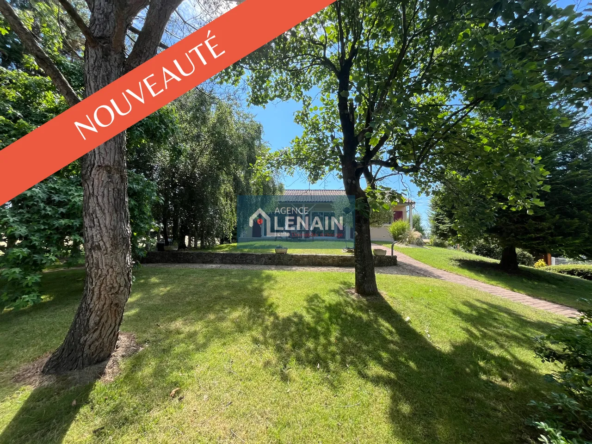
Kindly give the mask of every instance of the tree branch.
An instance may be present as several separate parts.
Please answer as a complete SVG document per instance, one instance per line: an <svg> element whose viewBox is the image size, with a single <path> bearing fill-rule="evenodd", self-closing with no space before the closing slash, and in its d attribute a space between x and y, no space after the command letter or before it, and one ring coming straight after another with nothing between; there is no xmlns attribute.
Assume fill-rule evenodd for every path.
<svg viewBox="0 0 592 444"><path fill-rule="evenodd" d="M88 45L91 46L96 46L98 43L94 35L93 35L88 27L73 5L66 0L58 0L64 9L81 31L85 37Z"/></svg>
<svg viewBox="0 0 592 444"><path fill-rule="evenodd" d="M56 88L64 97L69 105L73 106L81 101L72 87L54 63L37 42L34 36L23 24L11 6L4 0L0 0L0 11L7 21L11 28L17 35L28 51L32 54L40 68L50 77Z"/></svg>
<svg viewBox="0 0 592 444"><path fill-rule="evenodd" d="M156 55L157 48L162 44L160 40L170 17L174 10L178 7L182 0L153 0L150 4L142 30L138 35L137 41L126 62L126 71L130 71Z"/></svg>
<svg viewBox="0 0 592 444"><path fill-rule="evenodd" d="M369 165L374 165L386 167L402 173L409 173L418 172L420 168L417 164L409 167L403 167L399 165L397 161L391 160L386 161L379 159L374 159L369 162ZM361 165L359 168L363 168Z"/></svg>
<svg viewBox="0 0 592 444"><path fill-rule="evenodd" d="M132 25L129 28L130 31L135 34L138 35L141 33L141 30ZM169 47L169 46L161 42L157 45L162 49L168 49Z"/></svg>

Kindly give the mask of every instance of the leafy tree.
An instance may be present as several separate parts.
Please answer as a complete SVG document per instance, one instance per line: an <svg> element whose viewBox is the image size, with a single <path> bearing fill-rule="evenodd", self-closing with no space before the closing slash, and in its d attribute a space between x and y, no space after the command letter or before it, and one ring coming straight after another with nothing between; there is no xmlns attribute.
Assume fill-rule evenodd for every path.
<svg viewBox="0 0 592 444"><path fill-rule="evenodd" d="M248 114L238 111L235 103L223 101L194 89L151 117L152 122L138 124L134 129L137 134L133 139L133 158L129 162L157 185L160 200L154 207L154 215L158 221L166 244L171 238L183 247L188 236L195 247L198 240L203 248L214 243L219 239L232 237L236 224L237 195L276 194L279 189L272 177L261 177L255 165L260 157L267 153L268 149L262 142L262 128ZM152 136L153 128L158 128L158 135Z"/></svg>
<svg viewBox="0 0 592 444"><path fill-rule="evenodd" d="M83 297L74 320L64 342L48 361L43 369L44 373L57 373L82 368L105 360L115 348L125 305L130 294L132 277L131 234L127 189L128 182L125 151L126 134L123 132L84 156L82 160L83 207L85 258L87 271ZM65 0L59 0L60 6L65 10L84 36L84 93L91 95L149 59L155 55L167 22L181 0L143 0L126 2L124 6L118 2L96 0L75 6ZM0 0L0 10L11 32L15 33L23 47L52 81L69 106L79 103L80 99L66 72L51 58L51 48L37 39L22 7L16 13L7 0ZM133 45L126 45L126 34L134 20L144 10L144 24ZM85 16L89 17L87 25Z"/></svg>
<svg viewBox="0 0 592 444"><path fill-rule="evenodd" d="M501 264L504 269L513 270L518 269L516 248L526 249L535 255L550 254L579 259L592 258L592 147L589 130L569 131L549 143L539 146L537 159L549 171L542 184L541 205L528 209L516 210L505 206L502 198L491 199L482 192L478 175L469 178L448 181L433 200L435 231L437 236L448 239L455 239L468 247L483 238L488 238L503 247Z"/></svg>
<svg viewBox="0 0 592 444"><path fill-rule="evenodd" d="M574 73L557 70L566 47L559 29L567 25L570 44L585 48L574 54L571 66L590 62L586 59L592 38L584 29L573 10L562 10L548 4L547 0L519 1L467 1L412 0L399 2L391 0L338 0L327 8L246 58L227 74L228 78L246 77L250 90L250 102L262 105L274 99L295 99L303 104L295 119L304 128L302 136L293 141L291 148L280 153L276 161L279 166L305 168L313 182L330 171L336 171L343 180L345 191L357 199L355 256L357 292L366 296L377 293L370 241L368 197L361 180L371 187L378 187L380 169L411 175L420 186L428 189L433 182L454 171L456 163L477 159L475 167L482 170L495 190L507 197L511 192L517 198L509 204L517 207L530 206L541 171L529 162L529 155L506 144L494 163L480 162L479 155L490 147L487 136L471 134L476 110L488 109L499 118L477 132L491 133L501 138L511 138L520 128L538 130L544 123L536 119L541 103L547 103L550 95L574 88L588 88L589 78L581 79L581 87L564 80ZM507 168L514 174L519 171L525 184L518 190L496 171Z"/></svg>
<svg viewBox="0 0 592 444"><path fill-rule="evenodd" d="M62 177L52 176L16 197L8 204L0 207L0 244L5 243L0 260L0 300L0 307L18 308L39 302L41 297L39 286L41 271L49 265L54 264L60 258L67 258L73 262L81 255L82 234L82 189L79 177Z"/></svg>

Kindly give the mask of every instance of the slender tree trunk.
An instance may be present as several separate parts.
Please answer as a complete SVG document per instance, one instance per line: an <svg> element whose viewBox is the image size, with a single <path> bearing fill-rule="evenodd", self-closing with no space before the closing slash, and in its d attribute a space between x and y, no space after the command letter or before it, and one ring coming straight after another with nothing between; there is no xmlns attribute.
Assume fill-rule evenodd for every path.
<svg viewBox="0 0 592 444"><path fill-rule="evenodd" d="M175 242L176 241L178 245L180 245L179 232L178 220L178 216L174 215L173 217L172 230L173 241Z"/></svg>
<svg viewBox="0 0 592 444"><path fill-rule="evenodd" d="M502 251L502 257L500 263L501 268L505 270L505 271L509 271L513 272L519 270L518 261L516 250L514 246L505 246Z"/></svg>
<svg viewBox="0 0 592 444"><path fill-rule="evenodd" d="M369 214L370 208L366 194L361 188L354 168L350 168L346 165L342 168L345 191L350 196L355 196L356 200L355 215L355 230L354 249L355 271L355 287L356 293L365 296L372 296L378 294L371 243Z"/></svg>
<svg viewBox="0 0 592 444"><path fill-rule="evenodd" d="M169 237L168 232L168 220L165 215L164 217L163 215L163 229L164 241L164 245L167 246L169 245L169 240L168 242Z"/></svg>
<svg viewBox="0 0 592 444"><path fill-rule="evenodd" d="M82 160L82 174L84 206L83 216L84 228L86 277L83 296L74 320L63 343L50 358L43 369L43 373L58 373L83 368L106 360L115 348L125 305L131 292L132 265L127 188L127 175L125 149L125 131L84 156ZM94 46L87 45L85 53L85 66L86 96L91 95L123 75L125 58L123 44L118 48L112 45L116 31L114 21L118 14L117 3L104 0L94 0L93 7L101 13L92 13L90 27L94 35L101 37L102 44Z"/></svg>

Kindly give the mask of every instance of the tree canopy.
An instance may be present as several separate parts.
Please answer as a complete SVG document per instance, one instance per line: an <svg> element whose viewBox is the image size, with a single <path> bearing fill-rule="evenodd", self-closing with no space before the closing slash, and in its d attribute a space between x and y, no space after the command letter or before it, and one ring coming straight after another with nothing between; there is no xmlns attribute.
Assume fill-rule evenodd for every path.
<svg viewBox="0 0 592 444"><path fill-rule="evenodd" d="M581 95L590 88L590 52L592 37L586 21L571 8L561 9L544 0L518 1L365 0L338 0L330 6L244 59L227 73L227 79L245 78L250 88L250 102L262 105L274 99L301 101L302 107L295 119L303 128L303 133L293 141L291 146L273 158L278 166L304 168L313 182L333 170L343 179L345 190L362 202L361 215L367 211L366 195L360 181L364 177L367 186L375 187L383 171L412 175L415 182L425 190L466 163L483 172L490 191L508 198L508 204L517 208L537 206L536 191L544 170L531 162L533 153L527 140L532 137L543 137L550 131L548 115L549 103L559 95L576 108L585 107ZM371 262L367 217L358 217L360 239L356 241L356 288L362 292L375 293L374 272L370 265L364 271L360 264Z"/></svg>

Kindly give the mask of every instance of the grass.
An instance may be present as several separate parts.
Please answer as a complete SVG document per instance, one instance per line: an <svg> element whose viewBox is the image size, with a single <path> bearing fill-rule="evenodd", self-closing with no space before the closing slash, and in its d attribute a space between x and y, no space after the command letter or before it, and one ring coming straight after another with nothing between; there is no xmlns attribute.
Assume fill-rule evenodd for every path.
<svg viewBox="0 0 592 444"><path fill-rule="evenodd" d="M461 251L435 247L423 248L404 247L395 245L396 250L433 267L468 277L480 281L505 288L541 299L580 309L590 306L580 298L592 298L592 283L579 278L561 275L528 267L521 266L519 273L508 273L500 269L497 261Z"/></svg>
<svg viewBox="0 0 592 444"><path fill-rule="evenodd" d="M339 273L145 268L136 272L136 278L121 330L134 333L145 349L125 361L120 375L110 384L98 382L84 386L31 388L10 381L20 366L57 347L67 331L82 292L83 270L48 273L43 278L44 292L50 300L27 310L0 314L0 337L11 339L0 341L0 443L175 442L255 442L476 443L511 443L523 440L528 431L524 422L530 413L528 400L542 398L543 374L555 368L534 358L531 338L564 321L555 316L458 285L427 278L379 275L378 282L385 299L361 300L350 297L344 290L353 287L353 274ZM175 399L168 396L174 388L180 388Z"/></svg>
<svg viewBox="0 0 592 444"><path fill-rule="evenodd" d="M305 242L286 242L280 244L288 249L288 254L352 254L342 251L346 243L335 241L310 241ZM211 248L205 249L199 249L194 251L208 251L240 253L275 253L275 247L281 243L269 243L268 245L257 242L258 248L247 248L234 244L221 244ZM351 240L347 245L353 248ZM301 248L306 246L310 248Z"/></svg>

